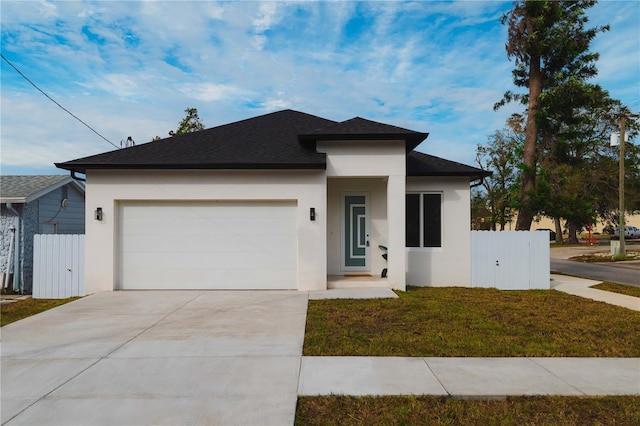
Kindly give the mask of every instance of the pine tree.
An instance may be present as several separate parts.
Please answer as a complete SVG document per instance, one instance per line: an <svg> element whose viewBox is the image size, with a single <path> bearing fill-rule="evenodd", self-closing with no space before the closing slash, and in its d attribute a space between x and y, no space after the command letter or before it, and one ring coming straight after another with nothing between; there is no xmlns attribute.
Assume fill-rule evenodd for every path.
<svg viewBox="0 0 640 426"><path fill-rule="evenodd" d="M608 30L607 26L584 29L588 20L584 10L595 5L596 0L558 1L519 0L514 2L514 8L503 17L502 23L508 25L508 37L506 47L508 57L515 60L515 68L512 72L514 84L519 87L528 88L528 94L518 94L508 91L504 94L503 99L494 106L495 110L510 101L519 101L527 106L525 137L522 158L518 219L516 225L516 230L529 230L536 211L536 183L538 148L542 134L550 134L551 130L547 118L540 112L550 105L543 104L544 98L540 96L574 80L583 81L598 74L595 64L599 54L589 52L590 41L600 32Z"/></svg>

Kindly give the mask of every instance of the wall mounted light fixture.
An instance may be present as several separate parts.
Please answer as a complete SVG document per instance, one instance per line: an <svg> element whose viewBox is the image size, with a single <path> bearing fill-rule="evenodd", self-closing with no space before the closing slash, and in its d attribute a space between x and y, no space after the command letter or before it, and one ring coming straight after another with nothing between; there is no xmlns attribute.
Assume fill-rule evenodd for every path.
<svg viewBox="0 0 640 426"><path fill-rule="evenodd" d="M310 219L311 221L315 221L316 219L316 215L315 208L311 207L313 208L310 208Z"/></svg>
<svg viewBox="0 0 640 426"><path fill-rule="evenodd" d="M98 221L102 221L103 217L103 212L101 207L97 207L94 213L94 219Z"/></svg>

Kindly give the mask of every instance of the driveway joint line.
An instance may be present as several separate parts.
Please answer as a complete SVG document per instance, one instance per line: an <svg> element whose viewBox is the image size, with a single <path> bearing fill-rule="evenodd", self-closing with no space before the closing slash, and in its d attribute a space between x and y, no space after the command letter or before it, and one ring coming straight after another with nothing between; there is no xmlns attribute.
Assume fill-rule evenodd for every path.
<svg viewBox="0 0 640 426"><path fill-rule="evenodd" d="M151 329L167 318L193 301L201 296L205 291L201 291L194 297L186 301L168 313L158 320L141 331L137 334L108 353L100 358L100 360L110 357L114 353L137 338Z"/></svg>
<svg viewBox="0 0 640 426"><path fill-rule="evenodd" d="M302 345L301 347L298 366L297 378L296 395L299 396L300 394L300 389L302 369L302 362L304 354L304 344L306 332L306 323L308 311L308 306L310 294L309 290L306 293L305 313L304 318L305 316L305 329L303 333Z"/></svg>
<svg viewBox="0 0 640 426"><path fill-rule="evenodd" d="M98 359L63 382L54 388L35 400L6 421L2 424L7 424L37 403L45 399L50 395L94 366L108 357L121 348L152 328L165 319L194 300L201 296L205 292L200 292L196 296L182 304L137 334L106 354L98 357Z"/></svg>
<svg viewBox="0 0 640 426"><path fill-rule="evenodd" d="M437 374L433 370L429 364L426 357L421 357L422 360L426 365L429 370L445 392L450 396L454 396L452 394L445 386L441 381Z"/></svg>
<svg viewBox="0 0 640 426"><path fill-rule="evenodd" d="M536 362L535 358L529 357L527 357L527 359L536 365L540 367L559 380L577 391L581 394L586 396L587 394L580 389L557 375L543 365L537 362Z"/></svg>

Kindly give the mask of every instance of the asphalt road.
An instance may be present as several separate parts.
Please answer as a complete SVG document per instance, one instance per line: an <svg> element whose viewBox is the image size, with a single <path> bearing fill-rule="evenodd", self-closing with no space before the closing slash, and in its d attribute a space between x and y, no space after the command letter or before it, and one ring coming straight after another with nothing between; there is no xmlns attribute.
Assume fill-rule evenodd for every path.
<svg viewBox="0 0 640 426"><path fill-rule="evenodd" d="M613 265L598 263L586 263L562 259L557 259L551 258L550 262L551 270L565 274L590 279L606 281L640 287L640 268L617 264Z"/></svg>

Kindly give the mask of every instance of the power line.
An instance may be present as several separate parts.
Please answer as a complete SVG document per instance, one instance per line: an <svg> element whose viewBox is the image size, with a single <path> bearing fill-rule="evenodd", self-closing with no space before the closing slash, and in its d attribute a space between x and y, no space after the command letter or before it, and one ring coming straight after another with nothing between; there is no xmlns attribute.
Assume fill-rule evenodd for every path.
<svg viewBox="0 0 640 426"><path fill-rule="evenodd" d="M117 145L113 143L81 119L68 110L41 89L32 81L25 75L14 65L0 52L0 55L4 61L8 64L21 76L28 82L36 89L60 108L66 112L85 126L101 138L116 148L120 149Z"/></svg>

